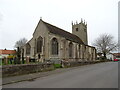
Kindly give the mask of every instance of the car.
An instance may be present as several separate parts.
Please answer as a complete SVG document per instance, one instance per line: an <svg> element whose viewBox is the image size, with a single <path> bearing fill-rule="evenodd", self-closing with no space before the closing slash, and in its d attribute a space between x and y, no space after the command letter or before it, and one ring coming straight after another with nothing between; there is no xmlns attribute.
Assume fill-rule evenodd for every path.
<svg viewBox="0 0 120 90"><path fill-rule="evenodd" d="M114 60L115 61L119 61L116 57Z"/></svg>
<svg viewBox="0 0 120 90"><path fill-rule="evenodd" d="M120 61L120 56L115 56L117 57L113 60L116 61Z"/></svg>

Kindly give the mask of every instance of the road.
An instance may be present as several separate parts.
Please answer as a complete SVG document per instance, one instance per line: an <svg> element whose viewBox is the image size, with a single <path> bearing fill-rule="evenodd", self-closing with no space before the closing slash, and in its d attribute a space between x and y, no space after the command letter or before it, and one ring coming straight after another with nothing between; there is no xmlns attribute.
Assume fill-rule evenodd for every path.
<svg viewBox="0 0 120 90"><path fill-rule="evenodd" d="M31 81L27 81L16 83L5 85L3 85L3 88L118 88L118 63L116 62L105 62L107 63L102 63L89 65L83 66L73 69L72 69L68 71L55 74L54 74L47 76L35 79L36 80Z"/></svg>

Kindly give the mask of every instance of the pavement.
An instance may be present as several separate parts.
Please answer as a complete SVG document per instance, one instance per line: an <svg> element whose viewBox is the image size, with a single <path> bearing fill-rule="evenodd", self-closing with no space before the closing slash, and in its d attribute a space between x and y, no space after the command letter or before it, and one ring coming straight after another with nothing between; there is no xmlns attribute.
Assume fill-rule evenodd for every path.
<svg viewBox="0 0 120 90"><path fill-rule="evenodd" d="M85 67L83 66L77 66L77 67L63 68L59 68L51 71L43 72L34 73L23 75L16 76L6 77L2 78L2 85L4 85L14 83L25 81L32 81L37 78L43 77L53 74L65 72L79 67ZM87 66L86 64L85 66Z"/></svg>

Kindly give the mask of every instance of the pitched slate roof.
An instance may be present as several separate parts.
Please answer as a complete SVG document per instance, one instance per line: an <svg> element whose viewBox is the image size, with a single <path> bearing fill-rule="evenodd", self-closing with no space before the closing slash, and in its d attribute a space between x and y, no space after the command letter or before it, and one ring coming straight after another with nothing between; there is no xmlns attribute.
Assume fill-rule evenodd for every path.
<svg viewBox="0 0 120 90"><path fill-rule="evenodd" d="M46 26L51 33L59 35L67 39L68 40L81 44L84 44L82 40L77 36L66 31L55 26L41 20Z"/></svg>

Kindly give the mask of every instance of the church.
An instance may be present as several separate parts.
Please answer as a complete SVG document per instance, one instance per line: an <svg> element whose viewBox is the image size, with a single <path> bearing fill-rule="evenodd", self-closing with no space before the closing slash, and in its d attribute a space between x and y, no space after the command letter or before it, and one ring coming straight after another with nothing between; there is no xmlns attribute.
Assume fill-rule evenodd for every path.
<svg viewBox="0 0 120 90"><path fill-rule="evenodd" d="M53 25L46 22L41 19L40 20L37 26L34 31L32 39L26 43L26 44L22 49L22 55L25 57L33 58L40 62L44 62L46 60L57 60L74 61L94 61L96 58L96 51L95 47L93 47L88 45L87 28L87 24L81 20L81 22L79 23L72 23L72 33L66 31L58 27Z"/></svg>

